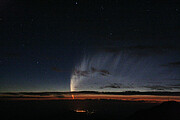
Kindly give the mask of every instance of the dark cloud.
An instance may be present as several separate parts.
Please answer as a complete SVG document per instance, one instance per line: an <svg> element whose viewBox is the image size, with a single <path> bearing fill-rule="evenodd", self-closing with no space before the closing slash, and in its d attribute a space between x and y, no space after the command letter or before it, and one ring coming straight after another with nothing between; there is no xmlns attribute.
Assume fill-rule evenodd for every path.
<svg viewBox="0 0 180 120"><path fill-rule="evenodd" d="M180 87L180 84L175 84L173 85L170 86L175 86Z"/></svg>
<svg viewBox="0 0 180 120"><path fill-rule="evenodd" d="M99 70L100 74L104 76L109 75L110 75L110 72L106 70Z"/></svg>
<svg viewBox="0 0 180 120"><path fill-rule="evenodd" d="M174 84L169 87L171 87L175 89L180 89L180 84Z"/></svg>
<svg viewBox="0 0 180 120"><path fill-rule="evenodd" d="M36 99L41 98L64 98L64 94L63 96L64 93L60 92L18 92L16 93L0 93L0 99L7 99L11 98L9 99L14 98L38 98ZM68 94L67 92L66 94Z"/></svg>
<svg viewBox="0 0 180 120"><path fill-rule="evenodd" d="M97 72L104 76L109 75L110 75L110 72L107 70L101 69L97 69L93 67L91 67L91 71L92 73Z"/></svg>
<svg viewBox="0 0 180 120"><path fill-rule="evenodd" d="M38 97L34 96L36 97L32 96L17 96L13 95L15 96L0 96L0 98L8 99L9 98L49 98L49 96L43 97L36 96Z"/></svg>
<svg viewBox="0 0 180 120"><path fill-rule="evenodd" d="M93 67L92 67L91 68L92 73L97 72L99 71L95 68Z"/></svg>
<svg viewBox="0 0 180 120"><path fill-rule="evenodd" d="M158 92L145 92L133 91L117 92L106 92L90 91L80 91L76 92L37 92L39 93L33 92L23 92L25 93L20 92L11 94L13 93L0 93L0 98L28 98L49 98L53 96L56 98L65 98L64 94L65 95L71 95L72 93L75 94L99 94L116 95L159 95L164 96L162 95L171 96L180 96L180 92L164 92L166 91ZM180 85L178 84L173 85L176 87ZM121 84L119 84L119 87L124 86Z"/></svg>
<svg viewBox="0 0 180 120"><path fill-rule="evenodd" d="M54 95L61 95L64 93L60 92L18 92L14 93L8 92L10 93L0 93L2 95L14 95L18 96L25 95L30 95L37 96L35 95L39 96L43 96Z"/></svg>
<svg viewBox="0 0 180 120"><path fill-rule="evenodd" d="M152 90L167 90L180 89L180 84L175 84L173 85L168 85L164 86L158 85L144 86L146 88L148 88Z"/></svg>
<svg viewBox="0 0 180 120"><path fill-rule="evenodd" d="M147 92L133 91L118 92L105 92L91 91L81 91L77 92L71 92L66 94L70 94L70 93L77 94L100 94L115 95L156 95L165 96L163 95L170 96L180 96L180 92L166 92L168 91L164 92L166 91L157 92L153 91L154 92ZM63 93L65 94L67 93Z"/></svg>
<svg viewBox="0 0 180 120"><path fill-rule="evenodd" d="M176 61L178 62L172 62L165 64L164 64L160 66L169 67L180 67L180 61Z"/></svg>
<svg viewBox="0 0 180 120"><path fill-rule="evenodd" d="M18 94L23 95L31 95L44 96L50 95L50 93L46 92L21 92Z"/></svg>
<svg viewBox="0 0 180 120"><path fill-rule="evenodd" d="M104 76L110 75L110 72L107 70L101 69L97 69L93 67L90 67L92 68L88 71L75 70L74 74L77 75L84 76L88 76L89 74L98 73Z"/></svg>
<svg viewBox="0 0 180 120"><path fill-rule="evenodd" d="M164 86L158 85L154 85L150 86L145 86L143 87L148 88L152 90L173 90L171 89L173 88Z"/></svg>
<svg viewBox="0 0 180 120"><path fill-rule="evenodd" d="M120 83L115 83L111 84L100 87L100 89L109 88L133 88L133 86L131 85L127 86Z"/></svg>
<svg viewBox="0 0 180 120"><path fill-rule="evenodd" d="M108 88L121 88L122 84L118 84L114 83L115 84L112 84L100 87L101 89Z"/></svg>
<svg viewBox="0 0 180 120"><path fill-rule="evenodd" d="M89 71L85 71L75 70L74 74L77 75L84 76L88 76L90 74Z"/></svg>
<svg viewBox="0 0 180 120"><path fill-rule="evenodd" d="M18 93L0 93L2 95L21 95Z"/></svg>
<svg viewBox="0 0 180 120"><path fill-rule="evenodd" d="M58 69L60 68L54 67L51 68L51 69L56 72L63 72L65 71Z"/></svg>
<svg viewBox="0 0 180 120"><path fill-rule="evenodd" d="M161 79L163 80L176 81L180 81L180 79L179 78L175 78L173 79ZM154 82L158 84L161 83L163 82L161 82ZM152 83L153 83L153 82L152 81Z"/></svg>

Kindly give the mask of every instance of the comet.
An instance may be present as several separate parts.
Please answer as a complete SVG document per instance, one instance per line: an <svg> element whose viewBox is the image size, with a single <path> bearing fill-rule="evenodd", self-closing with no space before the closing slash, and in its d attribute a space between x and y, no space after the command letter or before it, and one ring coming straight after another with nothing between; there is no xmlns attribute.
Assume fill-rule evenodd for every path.
<svg viewBox="0 0 180 120"><path fill-rule="evenodd" d="M131 51L123 51L123 50L117 54L113 53L111 53L101 52L89 55L84 56L75 66L74 69L71 74L70 85L70 90L71 92L76 91L95 91L93 90L102 91L112 91L116 92L129 91L151 91L153 90L152 86L165 86L163 88L168 90L173 89L170 91L179 91L179 89L174 87L175 88L170 88L168 89L168 85L172 84L172 78L175 78L179 76L178 74L169 67L162 67L161 64L163 64L161 60L162 58L158 56L154 57L155 56L142 56L140 57L133 52ZM178 80L175 84L179 84ZM161 81L166 80L166 83ZM172 72L169 74L168 70Z"/></svg>

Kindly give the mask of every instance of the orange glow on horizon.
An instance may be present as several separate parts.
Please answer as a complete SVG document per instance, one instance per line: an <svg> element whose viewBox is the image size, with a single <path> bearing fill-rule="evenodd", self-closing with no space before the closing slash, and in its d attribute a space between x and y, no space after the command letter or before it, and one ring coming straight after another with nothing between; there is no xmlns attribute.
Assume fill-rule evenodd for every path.
<svg viewBox="0 0 180 120"><path fill-rule="evenodd" d="M5 97L4 95L1 95L2 97L0 100L78 100L95 99L99 100L103 99L110 100L115 100L132 101L140 101L152 103L159 103L167 101L175 101L180 102L180 96L166 96L150 95L113 95L97 94L64 94L63 97L59 97L54 95L45 96L31 95L25 95L21 97L17 97L13 95L9 95ZM76 95L76 99L75 97Z"/></svg>

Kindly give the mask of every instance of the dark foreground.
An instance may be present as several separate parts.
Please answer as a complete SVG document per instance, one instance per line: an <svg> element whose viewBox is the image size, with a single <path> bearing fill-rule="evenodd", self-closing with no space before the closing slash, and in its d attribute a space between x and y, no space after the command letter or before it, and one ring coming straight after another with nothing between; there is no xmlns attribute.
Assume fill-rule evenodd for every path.
<svg viewBox="0 0 180 120"><path fill-rule="evenodd" d="M44 120L42 119L57 120L149 120L151 119L156 120L154 119L163 120L179 120L180 116L180 103L176 102L166 102L161 104L155 103L133 102L114 100L62 100L54 101L56 100L52 101L0 101L0 111L2 120L32 120L37 119Z"/></svg>

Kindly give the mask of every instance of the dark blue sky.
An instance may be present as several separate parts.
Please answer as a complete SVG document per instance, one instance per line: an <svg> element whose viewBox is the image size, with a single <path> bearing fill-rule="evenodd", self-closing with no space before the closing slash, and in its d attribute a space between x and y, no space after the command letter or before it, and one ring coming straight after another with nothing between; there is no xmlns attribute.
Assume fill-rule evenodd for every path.
<svg viewBox="0 0 180 120"><path fill-rule="evenodd" d="M81 63L85 56L91 56L93 58L98 54L102 54L105 56L110 53L119 56L122 52L129 56L128 59L136 60L144 63L148 61L149 65L148 70L155 69L150 67L154 65L158 65L158 70L166 71L165 73L171 75L160 77L164 79L168 79L168 84L154 83L143 87L148 88L151 90L179 90L180 57L180 29L180 2L171 0L158 2L158 1L145 0L132 2L125 0L124 1L110 0L99 1L87 0L59 0L51 1L45 0L40 2L34 1L24 1L8 0L6 1L0 1L0 91L70 91L70 80L74 71L85 72L89 72L89 68L94 66L89 66L85 69L75 70L76 66ZM113 88L113 84L117 86L112 90L119 91L122 86L122 83L114 83L114 80L110 83L97 86L100 88ZM155 79L158 77L154 73L150 73L147 75L154 76L150 79ZM101 68L99 69L107 69L108 72L109 67ZM97 57L97 60L104 60L101 58ZM143 78L138 75L136 79ZM139 72L135 72L132 74L138 74ZM118 79L116 74L114 79ZM142 65L136 67L142 68ZM165 68L159 70L162 66ZM165 82L164 80L160 80L160 82ZM122 73L126 76L129 74ZM142 79L143 83L146 81ZM128 87L124 85L126 89Z"/></svg>

